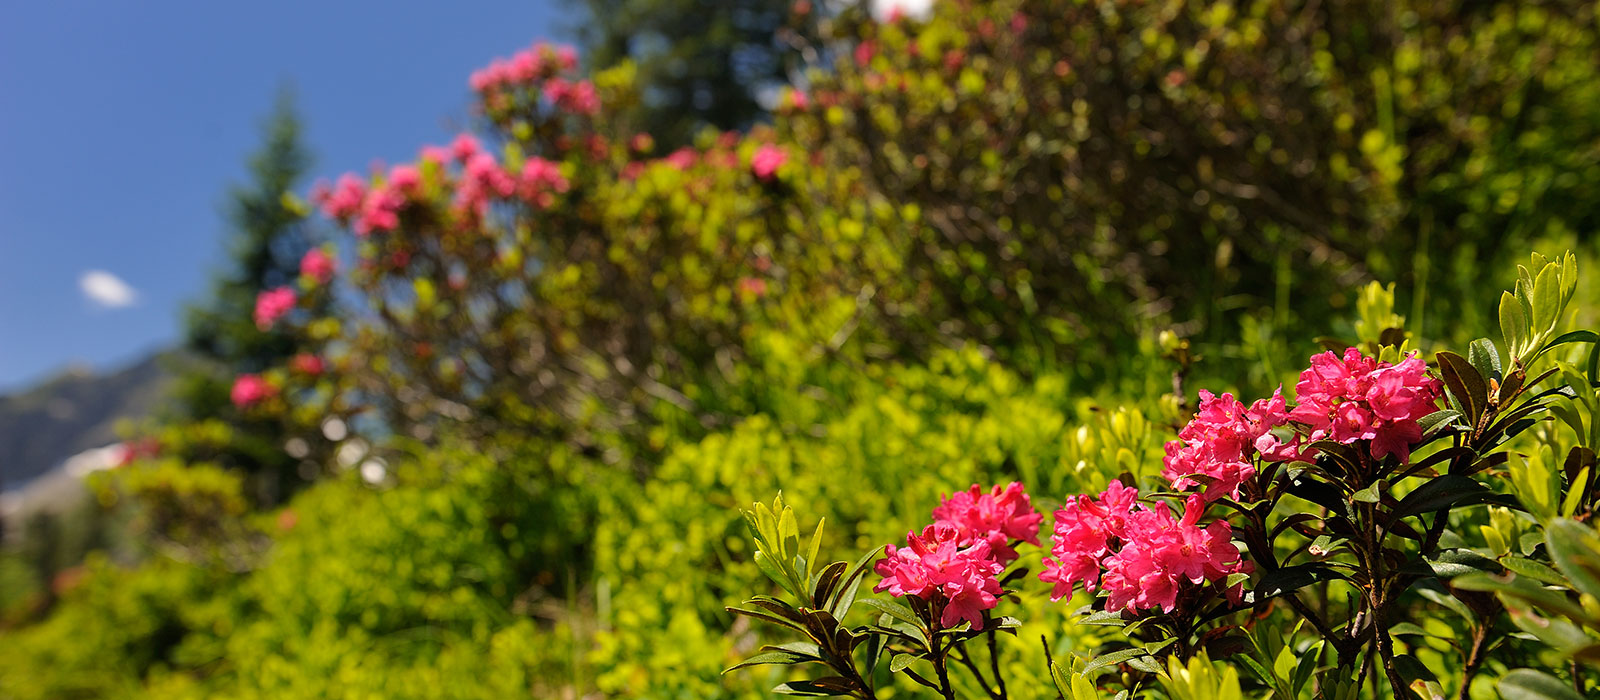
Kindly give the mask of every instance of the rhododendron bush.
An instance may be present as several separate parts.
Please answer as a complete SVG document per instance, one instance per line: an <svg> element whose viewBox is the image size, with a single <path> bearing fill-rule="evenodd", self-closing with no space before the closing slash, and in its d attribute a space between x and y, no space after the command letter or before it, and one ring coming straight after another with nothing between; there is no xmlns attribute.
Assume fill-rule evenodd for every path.
<svg viewBox="0 0 1600 700"><path fill-rule="evenodd" d="M1098 494L1065 494L1053 515L1049 547L1031 578L1016 548L1040 548L1041 514L1020 482L956 492L932 510L933 523L853 565L818 562L821 523L807 553L797 550L796 516L781 500L746 514L757 543L757 562L791 597L756 597L729 611L788 628L808 641L775 645L733 667L820 664L828 674L780 684L777 693L874 698L894 687L896 674L947 697L1008 697L1006 650L995 637L1031 629L1020 608L1026 588L1048 585L1049 600L1086 602L1069 624L1121 628L1097 648L1055 650L1044 635L1048 676L1061 697L1092 698L1107 693L1177 697L1354 697L1366 691L1375 696L1473 697L1481 673L1506 697L1581 697L1600 689L1600 679L1581 669L1596 662L1595 594L1600 591L1600 540L1586 524L1598 502L1593 426L1600 339L1592 330L1560 332L1577 285L1574 257L1547 260L1536 253L1500 306L1505 354L1488 338L1472 342L1467 356L1436 349L1429 364L1397 328L1382 342L1312 355L1288 399L1281 388L1247 405L1231 394L1200 391L1198 409L1165 447L1164 467L1154 480L1125 472ZM882 598L858 598L857 587L873 575ZM1521 454L1529 448L1564 457L1537 463ZM845 619L859 601L868 610L853 627Z"/></svg>
<svg viewBox="0 0 1600 700"><path fill-rule="evenodd" d="M1600 694L1600 535L1596 534L1597 361L1592 260L1599 170L1600 46L1593 7L1571 3L1197 3L934 0L906 12L803 1L806 71L772 92L770 121L661 149L647 122L650 96L627 63L591 72L572 48L521 46L461 77L467 125L360 172L334 173L280 204L322 237L236 315L243 326L290 340L271 366L235 366L223 410L284 428L257 447L291 456L284 502L264 508L203 446L228 443L228 425L204 424L141 443L126 465L96 478L98 499L139 527L138 568L96 560L26 627L0 632L0 696L760 698L777 693L874 698L1573 698Z"/></svg>

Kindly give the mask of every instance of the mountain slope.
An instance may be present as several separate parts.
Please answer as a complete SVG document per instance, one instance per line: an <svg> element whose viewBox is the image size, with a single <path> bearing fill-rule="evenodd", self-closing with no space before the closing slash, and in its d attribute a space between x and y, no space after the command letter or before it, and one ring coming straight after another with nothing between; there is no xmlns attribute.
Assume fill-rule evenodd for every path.
<svg viewBox="0 0 1600 700"><path fill-rule="evenodd" d="M99 374L80 369L67 370L30 388L0 398L0 490L11 490L52 469L72 455L118 441L113 425L121 418L138 418L151 414L165 398L173 380L168 368L176 355L173 350L153 354L121 370Z"/></svg>

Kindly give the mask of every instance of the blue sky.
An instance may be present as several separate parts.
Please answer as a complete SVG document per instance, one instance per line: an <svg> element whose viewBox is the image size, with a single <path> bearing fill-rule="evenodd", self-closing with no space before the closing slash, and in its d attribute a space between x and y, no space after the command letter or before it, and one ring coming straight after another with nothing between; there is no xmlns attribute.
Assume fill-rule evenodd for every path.
<svg viewBox="0 0 1600 700"><path fill-rule="evenodd" d="M65 1L0 3L0 343L0 391L14 389L75 362L107 369L177 340L181 305L202 295L212 272L223 263L226 230L222 217L227 186L246 179L245 161L261 142L261 125L281 84L292 84L319 176L365 169L375 158L391 162L412 157L423 143L445 143L466 120L468 72L536 40L571 37L576 20L560 0L420 2L279 2ZM91 271L106 271L132 289L132 304L113 309L89 299L80 283ZM90 284L105 301L127 292L101 275Z"/></svg>

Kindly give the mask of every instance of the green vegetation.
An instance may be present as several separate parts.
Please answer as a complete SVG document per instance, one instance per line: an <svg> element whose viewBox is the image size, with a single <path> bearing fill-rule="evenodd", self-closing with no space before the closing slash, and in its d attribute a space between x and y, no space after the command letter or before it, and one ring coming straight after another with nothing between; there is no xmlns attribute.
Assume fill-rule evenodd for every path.
<svg viewBox="0 0 1600 700"><path fill-rule="evenodd" d="M852 562L922 526L944 493L1020 480L1043 514L1118 480L1158 484L1165 446L1196 411L1198 389L1262 398L1295 378L1325 345L1398 360L1397 346L1420 353L1434 377L1480 377L1482 393L1449 386L1454 401L1496 398L1513 364L1570 328L1594 328L1600 213L1600 35L1593 6L1571 3L1155 3L950 0L928 18L875 23L858 8L804 21L816 32L803 90L787 89L770 126L686 137L692 148L668 154L634 132L654 132L649 77L629 61L580 77L541 47L536 71L478 91L479 144L318 189L310 198L338 225L339 276L315 281L272 242L307 225L308 207L288 192L304 166L283 118L261 160L261 187L240 200L245 271L195 327L230 373L259 375L262 393L227 397L216 377L188 419L155 429L159 452L94 480L99 502L133 523L137 556L96 558L48 582L0 554L0 604L50 587L56 604L0 612L0 697L519 697L756 698L799 676L781 665L722 671L788 636L729 611L754 594L779 594L759 566L741 509L781 494L829 556ZM1559 689L1595 693L1600 674L1579 664L1600 640L1583 522L1595 470L1589 338L1537 358L1576 399L1521 435L1478 477L1499 500L1439 511L1451 551L1471 549L1517 573L1429 584L1406 600L1420 617L1395 633L1441 693L1485 699L1508 687L1545 687L1516 664L1559 675ZM1404 690L1304 680L1356 647L1315 637L1298 609L1267 603L1239 647L1143 664L1144 646L1098 674L1082 660L1156 639L1080 620L1091 595L1053 603L1037 578L1045 551L1029 546L1018 563L1033 572L1005 610L1021 626L996 640L1011 698L1108 698L1125 685L1164 698L1388 696ZM1582 274L1563 313L1547 318L1542 279L1502 302L1529 250L1568 250ZM1503 654L1464 677L1462 639L1495 629ZM291 285L293 307L257 325L256 293ZM303 489L262 490L254 465L318 478ZM1303 592L1322 611L1355 612L1336 581ZM923 688L882 668L880 698L918 697ZM1563 615L1556 632L1508 632ZM986 693L962 675L960 697ZM278 454L296 436L301 455Z"/></svg>

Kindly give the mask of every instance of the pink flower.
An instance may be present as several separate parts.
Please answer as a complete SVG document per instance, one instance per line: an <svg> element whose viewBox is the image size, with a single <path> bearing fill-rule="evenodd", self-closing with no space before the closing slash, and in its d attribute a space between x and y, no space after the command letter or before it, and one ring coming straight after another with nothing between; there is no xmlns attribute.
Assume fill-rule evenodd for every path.
<svg viewBox="0 0 1600 700"><path fill-rule="evenodd" d="M570 181L561 173L558 164L538 157L532 157L525 162L518 182L518 194L525 200L541 208L549 207L554 201L551 193L566 193L570 188Z"/></svg>
<svg viewBox="0 0 1600 700"><path fill-rule="evenodd" d="M573 47L564 45L556 48L556 57L562 69L568 71L574 70L577 66L578 60L577 53Z"/></svg>
<svg viewBox="0 0 1600 700"><path fill-rule="evenodd" d="M294 373L312 376L320 376L325 368L324 361L319 356L308 353L300 353L293 356L290 360L289 367Z"/></svg>
<svg viewBox="0 0 1600 700"><path fill-rule="evenodd" d="M756 277L743 277L737 282L737 287L741 295L748 298L759 298L766 294L768 286L766 280Z"/></svg>
<svg viewBox="0 0 1600 700"><path fill-rule="evenodd" d="M1045 558L1041 580L1056 583L1051 599L1058 600L1071 592L1075 585L1082 583L1087 591L1093 592L1099 586L1101 559L1110 553L1112 545L1125 535L1127 518L1137 500L1137 490L1114 480L1097 500L1083 494L1070 499L1056 512L1051 554Z"/></svg>
<svg viewBox="0 0 1600 700"><path fill-rule="evenodd" d="M276 391L273 387L257 374L242 374L237 377L231 390L230 397L233 404L240 410L246 409L273 395Z"/></svg>
<svg viewBox="0 0 1600 700"><path fill-rule="evenodd" d="M401 164L393 167L390 171L387 184L392 188L409 196L415 195L421 187L421 174L417 166L409 164Z"/></svg>
<svg viewBox="0 0 1600 700"><path fill-rule="evenodd" d="M451 160L451 150L435 145L425 145L420 152L420 159L427 161L431 161L439 165L443 165Z"/></svg>
<svg viewBox="0 0 1600 700"><path fill-rule="evenodd" d="M1404 462L1409 460L1410 447L1423 436L1417 420L1435 411L1443 393L1443 383L1427 375L1426 363L1414 355L1393 366L1362 355L1357 348L1347 348L1342 358L1328 351L1312 357L1309 368L1302 372L1296 388L1298 403L1287 417L1312 429L1307 440L1329 439L1346 444L1370 439L1374 456L1380 458L1394 453Z"/></svg>
<svg viewBox="0 0 1600 700"><path fill-rule="evenodd" d="M290 287L279 287L274 289L260 292L256 301L254 313L254 320L258 328L264 331L269 329L280 319L292 310L296 302L295 292Z"/></svg>
<svg viewBox="0 0 1600 700"><path fill-rule="evenodd" d="M983 611L995 607L1002 590L995 576L1005 568L992 558L986 541L979 541L968 547L961 547L957 528L947 524L936 523L926 527L920 535L908 532L906 548L885 547L885 558L875 565L874 571L885 578L873 587L875 592L887 591L896 597L913 596L944 604L939 621L942 628L952 628L965 619L975 631L983 628Z"/></svg>
<svg viewBox="0 0 1600 700"><path fill-rule="evenodd" d="M330 219L343 220L359 212L366 194L365 182L354 174L348 173L341 176L333 188L322 200L323 213Z"/></svg>
<svg viewBox="0 0 1600 700"><path fill-rule="evenodd" d="M405 195L391 182L374 188L363 203L359 218L354 222L353 229L358 236L366 236L373 232L391 231L399 226L399 213L406 205L408 201Z"/></svg>
<svg viewBox="0 0 1600 700"><path fill-rule="evenodd" d="M1228 575L1252 570L1231 540L1231 530L1225 521L1215 521L1202 528L1198 524L1208 502L1197 493L1188 497L1181 520L1168 507L1137 504L1133 490L1114 482L1099 501L1082 495L1058 511L1051 556L1045 559L1041 580L1056 583L1051 598L1059 600L1081 582L1090 593L1102 588L1107 596L1106 609L1136 611L1154 609L1172 612L1186 587L1208 583L1224 586ZM1242 584L1223 591L1232 599L1242 595Z"/></svg>
<svg viewBox="0 0 1600 700"><path fill-rule="evenodd" d="M688 147L681 147L662 159L663 162L678 170L686 170L695 164L697 156L695 151Z"/></svg>
<svg viewBox="0 0 1600 700"><path fill-rule="evenodd" d="M1013 482L1003 487L995 485L986 493L976 483L967 491L951 494L932 512L935 522L948 524L956 528L963 545L986 540L998 563L1008 564L1019 556L1011 544L1015 540L1038 546L1038 530L1044 516L1033 509L1021 483Z"/></svg>
<svg viewBox="0 0 1600 700"><path fill-rule="evenodd" d="M757 177L762 180L770 180L776 172L785 162L787 158L786 152L779 147L772 144L764 144L757 150L752 159L752 170Z"/></svg>
<svg viewBox="0 0 1600 700"><path fill-rule="evenodd" d="M321 248L317 247L307 251L300 263L300 275L304 278L311 280L319 285L328 283L333 277L336 271L336 261Z"/></svg>
<svg viewBox="0 0 1600 700"><path fill-rule="evenodd" d="M539 55L532 50L523 50L513 55L508 67L508 76L510 81L516 83L529 83L538 75L542 67Z"/></svg>
<svg viewBox="0 0 1600 700"><path fill-rule="evenodd" d="M1259 400L1247 408L1227 392L1218 397L1203 389L1200 393L1200 406L1196 416L1179 432L1179 439L1166 443L1163 474L1178 491L1203 486L1208 501L1226 496L1238 499L1240 485L1256 473L1253 460L1258 454L1265 458L1279 460L1294 457L1292 450L1281 444L1269 431L1287 422L1286 405L1279 389L1271 398ZM1193 479L1191 475L1203 475L1212 479L1208 485Z"/></svg>
<svg viewBox="0 0 1600 700"><path fill-rule="evenodd" d="M454 139L449 150L457 161L465 162L482 150L479 142L472 134L462 133Z"/></svg>
<svg viewBox="0 0 1600 700"><path fill-rule="evenodd" d="M586 80L578 80L566 93L561 105L569 112L578 113L592 117L600 111L600 93L595 92L595 83L591 83Z"/></svg>
<svg viewBox="0 0 1600 700"><path fill-rule="evenodd" d="M457 189L454 205L458 211L474 213L480 216L485 212L491 197L508 197L514 193L517 186L516 180L502 169L497 161L488 153L476 153L469 158L463 170L463 175Z"/></svg>

